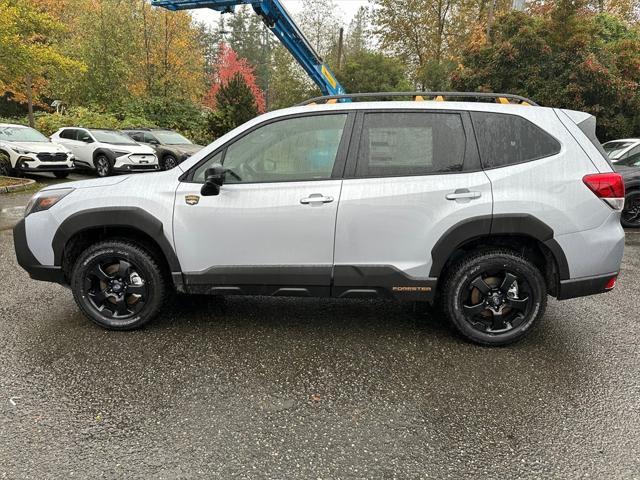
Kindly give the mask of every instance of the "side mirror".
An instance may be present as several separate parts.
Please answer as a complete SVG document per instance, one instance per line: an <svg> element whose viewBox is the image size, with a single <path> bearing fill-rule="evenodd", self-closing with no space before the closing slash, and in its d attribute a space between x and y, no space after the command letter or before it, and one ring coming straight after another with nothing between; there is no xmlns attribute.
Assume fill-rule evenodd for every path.
<svg viewBox="0 0 640 480"><path fill-rule="evenodd" d="M215 196L220 193L220 189L224 182L225 174L225 169L220 165L216 165L211 168L207 169L205 173L205 182L201 189L201 196Z"/></svg>
<svg viewBox="0 0 640 480"><path fill-rule="evenodd" d="M81 141L85 143L93 143L93 142L92 138L88 136L83 136L85 137L81 137L80 140Z"/></svg>
<svg viewBox="0 0 640 480"><path fill-rule="evenodd" d="M159 145L161 143L157 140L155 139L151 139L146 143L148 143L155 146Z"/></svg>

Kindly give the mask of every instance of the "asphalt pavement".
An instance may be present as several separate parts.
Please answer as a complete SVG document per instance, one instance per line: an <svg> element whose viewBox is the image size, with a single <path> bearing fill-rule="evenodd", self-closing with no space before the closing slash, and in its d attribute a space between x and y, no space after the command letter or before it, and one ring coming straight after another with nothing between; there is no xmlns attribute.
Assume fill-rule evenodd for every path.
<svg viewBox="0 0 640 480"><path fill-rule="evenodd" d="M0 478L401 478L640 478L640 232L628 232L622 273L617 288L609 294L560 302L551 299L543 322L524 341L506 348L482 348L464 341L441 319L416 314L393 302L318 299L252 298L183 298L145 329L132 332L110 332L93 325L80 314L67 288L33 280L15 263L11 226L18 220L29 195L8 193L0 200Z"/></svg>

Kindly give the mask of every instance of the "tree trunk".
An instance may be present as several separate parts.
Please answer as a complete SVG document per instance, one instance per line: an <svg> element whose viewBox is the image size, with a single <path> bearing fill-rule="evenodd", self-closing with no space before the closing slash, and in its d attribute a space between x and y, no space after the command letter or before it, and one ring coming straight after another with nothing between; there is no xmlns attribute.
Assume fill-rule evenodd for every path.
<svg viewBox="0 0 640 480"><path fill-rule="evenodd" d="M33 128L35 127L35 122L33 108L33 103L32 80L32 76L27 74L26 81L26 91L28 111L28 116L29 126Z"/></svg>

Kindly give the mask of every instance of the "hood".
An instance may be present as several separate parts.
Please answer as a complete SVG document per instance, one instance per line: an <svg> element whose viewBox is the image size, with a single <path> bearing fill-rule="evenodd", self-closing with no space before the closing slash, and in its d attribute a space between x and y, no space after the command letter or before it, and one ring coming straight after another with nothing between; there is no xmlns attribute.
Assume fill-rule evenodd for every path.
<svg viewBox="0 0 640 480"><path fill-rule="evenodd" d="M5 142L9 147L18 148L31 151L37 153L69 153L69 150L61 145L53 142Z"/></svg>
<svg viewBox="0 0 640 480"><path fill-rule="evenodd" d="M155 150L149 146L136 144L135 145L129 144L125 145L111 144L105 144L103 145L108 145L110 150L121 152L119 151L125 151L129 153L140 154L150 154L155 155Z"/></svg>
<svg viewBox="0 0 640 480"><path fill-rule="evenodd" d="M122 175L120 176L115 176L103 178L99 178L77 181L65 182L48 186L42 189L42 191L59 189L64 188L71 188L78 189L98 187L112 186L128 180L132 175Z"/></svg>
<svg viewBox="0 0 640 480"><path fill-rule="evenodd" d="M177 152L185 154L186 153L191 154L191 155L196 153L205 147L199 145L193 144L188 144L172 145L168 144L166 145L176 150Z"/></svg>

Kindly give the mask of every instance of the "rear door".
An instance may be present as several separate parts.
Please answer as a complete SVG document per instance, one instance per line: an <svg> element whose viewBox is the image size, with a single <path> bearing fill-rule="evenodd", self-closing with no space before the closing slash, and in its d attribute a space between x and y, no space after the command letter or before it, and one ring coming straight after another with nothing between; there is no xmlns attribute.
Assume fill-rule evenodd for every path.
<svg viewBox="0 0 640 480"><path fill-rule="evenodd" d="M390 295L407 299L429 299L435 286L434 261L442 263L445 259L432 259L432 250L445 232L456 224L474 219L480 219L476 226L488 234L492 210L492 194L489 179L480 167L479 158L468 113L452 111L432 111L415 109L402 111L390 110L360 112L354 128L359 135L353 139L338 212L336 236L334 279L334 296L349 296Z"/></svg>

